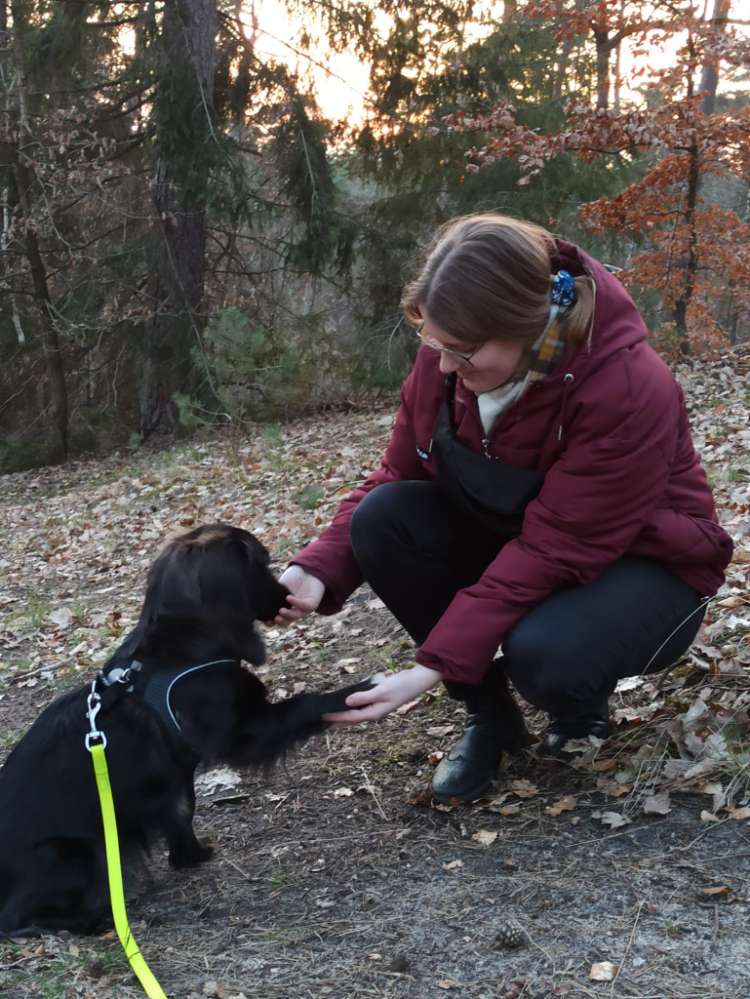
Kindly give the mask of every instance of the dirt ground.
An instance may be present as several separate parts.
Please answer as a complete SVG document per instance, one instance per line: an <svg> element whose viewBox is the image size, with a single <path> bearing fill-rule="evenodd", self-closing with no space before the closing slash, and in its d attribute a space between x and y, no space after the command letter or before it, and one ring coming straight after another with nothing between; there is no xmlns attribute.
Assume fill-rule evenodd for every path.
<svg viewBox="0 0 750 999"><path fill-rule="evenodd" d="M747 703L746 632L715 615L693 659L659 686L627 690L612 699L622 723L610 743L569 763L537 759L532 751L507 761L491 794L470 807L434 806L427 790L435 763L462 731L462 709L443 695L425 696L413 709L366 728L329 732L266 777L245 772L238 783L203 780L197 811L196 830L216 847L215 857L196 871L172 873L161 854L154 855L148 878L129 885L129 914L134 933L168 996L180 999L297 999L386 997L492 999L590 997L745 999L750 993L750 824L743 818L745 757L742 739L698 781L673 782L666 814L645 814L643 800L665 788L655 764L684 753L663 733L702 698L712 714ZM168 527L221 519L254 529L273 550L278 565L324 523L340 497L374 462L390 425L388 409L376 414L342 415L241 441L207 441L158 453L121 455L99 462L7 477L3 484L0 572L0 761L40 710L61 690L91 675L135 618L146 567ZM363 587L340 616L268 633L269 662L260 672L277 694L344 685L363 675L410 661L410 643L370 591ZM112 934L93 938L62 936L0 943L0 995L5 999L132 999L142 994ZM746 610L744 575L734 575L727 590L735 619ZM732 809L717 801L717 787L735 789ZM510 927L520 931L520 947L506 947L501 939ZM722 418L731 436L737 414L731 401ZM606 962L607 981L590 978L592 967ZM545 720L530 712L528 725L539 733ZM740 663L725 676L719 662Z"/></svg>

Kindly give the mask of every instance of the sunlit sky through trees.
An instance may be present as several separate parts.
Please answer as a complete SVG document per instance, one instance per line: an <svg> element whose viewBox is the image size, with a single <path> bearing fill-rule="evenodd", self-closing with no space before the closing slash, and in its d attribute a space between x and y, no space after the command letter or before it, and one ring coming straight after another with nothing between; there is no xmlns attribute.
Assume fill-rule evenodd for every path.
<svg viewBox="0 0 750 999"><path fill-rule="evenodd" d="M285 62L309 83L323 114L333 120L347 119L350 124L358 124L367 118L369 76L370 66L353 51L332 52L326 43L320 25L298 15L290 15L283 0L245 0L241 15L247 37L255 36L255 51L258 57ZM624 40L621 55L622 98L627 101L639 101L639 90L647 84L650 72L667 67L682 41L677 35L660 44L649 43L647 64L633 53L633 42L629 39ZM476 5L476 21L467 28L467 43L475 42L488 35L502 19L503 4L494 0L484 0ZM391 18L380 12L375 19L376 30L385 38L389 30ZM735 82L720 74L719 91L746 89L748 84ZM318 43L305 48L300 41L304 30L313 38L320 36ZM122 44L125 49L132 49L132 31L125 29L122 33ZM740 17L738 10L749 0L733 0L731 11L733 16ZM737 25L735 30L750 35L750 25Z"/></svg>
<svg viewBox="0 0 750 999"><path fill-rule="evenodd" d="M369 66L353 52L332 53L324 43L303 53L297 47L303 27L315 35L315 26L307 19L289 15L282 0L246 0L245 18L248 36L252 31L253 10L257 27L256 54L287 62L303 76L310 78L322 113L335 120L346 118L353 124L366 119ZM633 44L629 38L623 43L621 55L622 95L625 100L639 100L638 90L647 83L649 72L668 66L682 39L673 36L662 45L650 44L648 50L648 65L633 55ZM467 30L467 42L476 41L489 34L501 20L503 3L485 0L476 5L476 22ZM382 36L387 36L391 20L382 13L375 23ZM720 77L719 90L738 89L737 85ZM733 0L732 11L739 18L737 11L748 0ZM750 27L746 25L736 29L750 34Z"/></svg>

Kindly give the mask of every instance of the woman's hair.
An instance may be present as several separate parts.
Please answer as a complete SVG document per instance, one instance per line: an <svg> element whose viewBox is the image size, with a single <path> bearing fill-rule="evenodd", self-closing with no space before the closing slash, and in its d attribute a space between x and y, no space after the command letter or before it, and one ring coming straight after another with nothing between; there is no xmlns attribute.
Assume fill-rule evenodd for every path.
<svg viewBox="0 0 750 999"><path fill-rule="evenodd" d="M404 289L401 304L407 319L416 324L422 321L422 308L450 338L464 343L481 343L493 339L510 340L530 346L542 333L549 317L551 280L551 255L554 251L553 235L535 224L494 213L457 217L441 227L431 243L421 274ZM592 319L595 293L593 281L587 277L576 277L577 302L560 317L561 333L568 342L580 343L587 337Z"/></svg>

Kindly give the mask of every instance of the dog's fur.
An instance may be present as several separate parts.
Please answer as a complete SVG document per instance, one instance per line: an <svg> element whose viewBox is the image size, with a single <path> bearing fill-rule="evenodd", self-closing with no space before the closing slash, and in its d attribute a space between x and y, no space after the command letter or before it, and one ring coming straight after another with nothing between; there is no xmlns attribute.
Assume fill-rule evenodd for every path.
<svg viewBox="0 0 750 999"><path fill-rule="evenodd" d="M267 550L250 533L221 524L195 529L170 541L150 570L145 600L137 626L104 667L103 672L141 662L129 688L120 682L103 688L98 725L107 737L106 754L111 777L122 854L127 872L160 835L166 838L173 867L195 866L212 854L193 834L194 769L199 762L222 760L241 766L270 764L292 746L325 729L322 714L345 709L345 696L367 683L329 694L303 694L275 704L267 702L265 687L239 660L258 665L265 661L265 650L252 622L272 620L289 592L271 575ZM19 936L47 929L89 933L111 923L100 812L89 752L84 745L89 684L57 698L41 715L11 753L0 773L0 934ZM160 671L225 659L235 660L229 666L207 667L185 676L172 688L171 705L181 733L142 698L144 687Z"/></svg>

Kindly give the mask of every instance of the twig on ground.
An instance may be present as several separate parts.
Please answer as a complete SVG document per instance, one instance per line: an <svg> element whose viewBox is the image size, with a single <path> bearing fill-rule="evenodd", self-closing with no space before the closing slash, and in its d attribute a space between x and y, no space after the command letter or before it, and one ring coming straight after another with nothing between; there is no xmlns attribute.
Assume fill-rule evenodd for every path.
<svg viewBox="0 0 750 999"><path fill-rule="evenodd" d="M612 980L610 991L610 996L614 996L615 985L622 970L626 962L632 946L636 931L641 912L644 904L642 899L638 904L633 926L622 958L618 965L617 970Z"/></svg>

